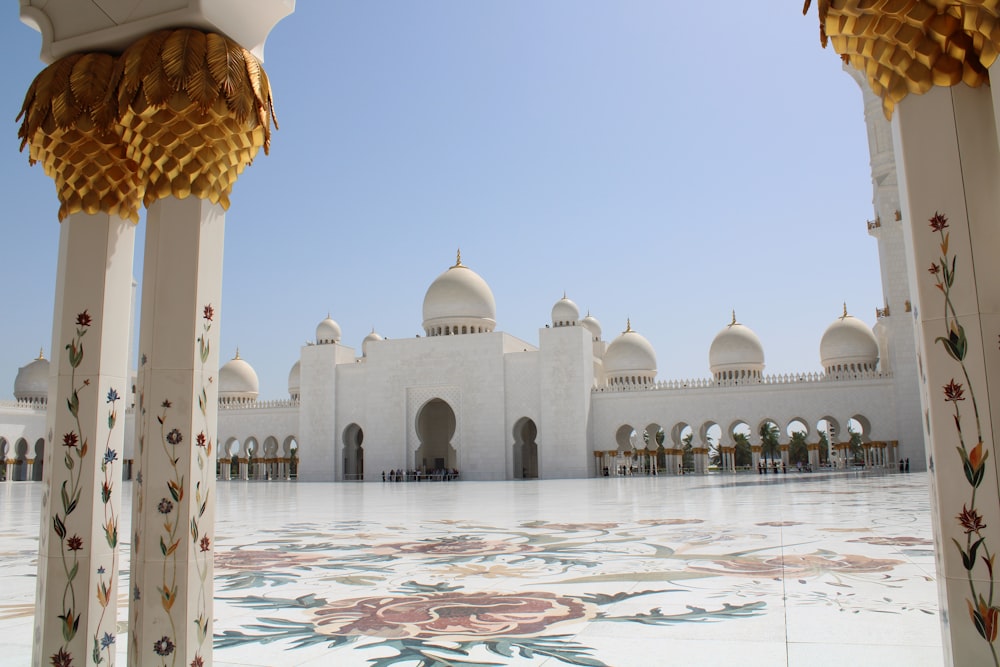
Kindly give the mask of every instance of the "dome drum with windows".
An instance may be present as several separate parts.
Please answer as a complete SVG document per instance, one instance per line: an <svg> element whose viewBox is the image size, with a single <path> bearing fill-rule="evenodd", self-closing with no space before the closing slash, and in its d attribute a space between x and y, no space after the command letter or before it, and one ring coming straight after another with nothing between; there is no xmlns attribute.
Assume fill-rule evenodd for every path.
<svg viewBox="0 0 1000 667"><path fill-rule="evenodd" d="M428 337L438 336L493 332L496 326L496 307L493 293L484 279L475 272L462 264L460 251L456 263L435 279L426 292L423 304L423 329Z"/></svg>

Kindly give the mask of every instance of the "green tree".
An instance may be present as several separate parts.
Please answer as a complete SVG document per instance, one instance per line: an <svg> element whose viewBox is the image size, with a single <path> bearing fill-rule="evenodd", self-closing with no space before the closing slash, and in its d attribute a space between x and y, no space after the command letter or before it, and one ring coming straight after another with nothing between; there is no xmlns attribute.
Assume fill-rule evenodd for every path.
<svg viewBox="0 0 1000 667"><path fill-rule="evenodd" d="M689 470L694 468L693 441L693 432L691 432L682 438L682 465L685 470Z"/></svg>
<svg viewBox="0 0 1000 667"><path fill-rule="evenodd" d="M796 431L792 433L790 441L790 462L794 465L801 463L804 465L808 464L808 444L806 438L806 433L802 431Z"/></svg>
<svg viewBox="0 0 1000 667"><path fill-rule="evenodd" d="M760 425L759 434L761 438L762 450L762 454L765 459L769 458L773 461L777 459L780 451L779 438L780 432L777 426L772 422L766 422Z"/></svg>
<svg viewBox="0 0 1000 667"><path fill-rule="evenodd" d="M734 433L735 450L735 464L737 468L744 467L749 467L752 463L752 454L751 445L748 438L742 433Z"/></svg>
<svg viewBox="0 0 1000 667"><path fill-rule="evenodd" d="M820 462L821 464L828 463L830 459L829 444L827 434L822 430L819 435L819 448Z"/></svg>
<svg viewBox="0 0 1000 667"><path fill-rule="evenodd" d="M854 463L863 463L864 459L863 455L862 438L861 433L848 429L850 436L849 444L852 457Z"/></svg>

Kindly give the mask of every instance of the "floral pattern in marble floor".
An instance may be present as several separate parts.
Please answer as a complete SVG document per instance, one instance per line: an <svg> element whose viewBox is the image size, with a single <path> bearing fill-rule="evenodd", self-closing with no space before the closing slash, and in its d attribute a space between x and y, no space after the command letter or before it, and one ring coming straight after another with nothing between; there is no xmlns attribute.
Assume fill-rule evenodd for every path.
<svg viewBox="0 0 1000 667"><path fill-rule="evenodd" d="M305 484L280 482L218 483L215 591L215 666L369 665L373 667L451 665L641 666L652 665L941 665L942 654L926 474L806 474L612 478L562 481ZM0 664L26 665L30 654L40 483L0 484L0 635L8 639ZM118 664L124 665L128 547L125 543L120 591Z"/></svg>

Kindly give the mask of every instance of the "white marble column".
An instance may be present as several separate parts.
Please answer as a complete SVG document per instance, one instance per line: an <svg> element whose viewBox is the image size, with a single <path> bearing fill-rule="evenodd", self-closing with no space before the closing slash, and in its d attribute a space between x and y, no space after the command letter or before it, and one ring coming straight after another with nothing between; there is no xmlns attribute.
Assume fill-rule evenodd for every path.
<svg viewBox="0 0 1000 667"><path fill-rule="evenodd" d="M132 590L129 655L131 664L210 664L212 643L215 466L217 421L218 320L221 289L224 224L222 206L192 197L180 200L169 196L150 205L147 217L140 337L139 397L137 471L133 505Z"/></svg>
<svg viewBox="0 0 1000 667"><path fill-rule="evenodd" d="M944 653L952 665L1000 665L996 643L1000 609L994 558L1000 547L1000 501L994 426L1000 408L1000 263L996 260L1000 249L1000 156L990 89L959 86L933 89L921 96L910 95L899 104L892 120L903 208L905 242L911 258L911 284L916 300L923 405L930 434L928 455L944 638Z"/></svg>
<svg viewBox="0 0 1000 667"><path fill-rule="evenodd" d="M135 224L104 213L76 213L61 222L51 364L44 471L46 491L43 495L36 598L33 664L111 665L115 663L120 532L128 529L119 525L121 501L121 461L125 398L129 389L127 366Z"/></svg>

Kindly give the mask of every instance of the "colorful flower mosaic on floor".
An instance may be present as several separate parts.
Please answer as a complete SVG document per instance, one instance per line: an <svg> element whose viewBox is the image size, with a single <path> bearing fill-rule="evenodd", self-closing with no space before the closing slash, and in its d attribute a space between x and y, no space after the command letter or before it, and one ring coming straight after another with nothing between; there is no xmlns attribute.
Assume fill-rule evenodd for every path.
<svg viewBox="0 0 1000 667"><path fill-rule="evenodd" d="M900 664L937 666L942 660L925 475L792 475L763 479L758 476L658 477L533 482L372 484L220 483L215 568L216 624L215 665L456 665L692 665L738 661L742 665ZM31 523L4 515L3 535L18 534L20 551L0 553L0 561L22 561L16 576L30 580ZM6 635L31 615L31 592L0 602L0 630ZM40 485L7 485L5 498L31 506Z"/></svg>

